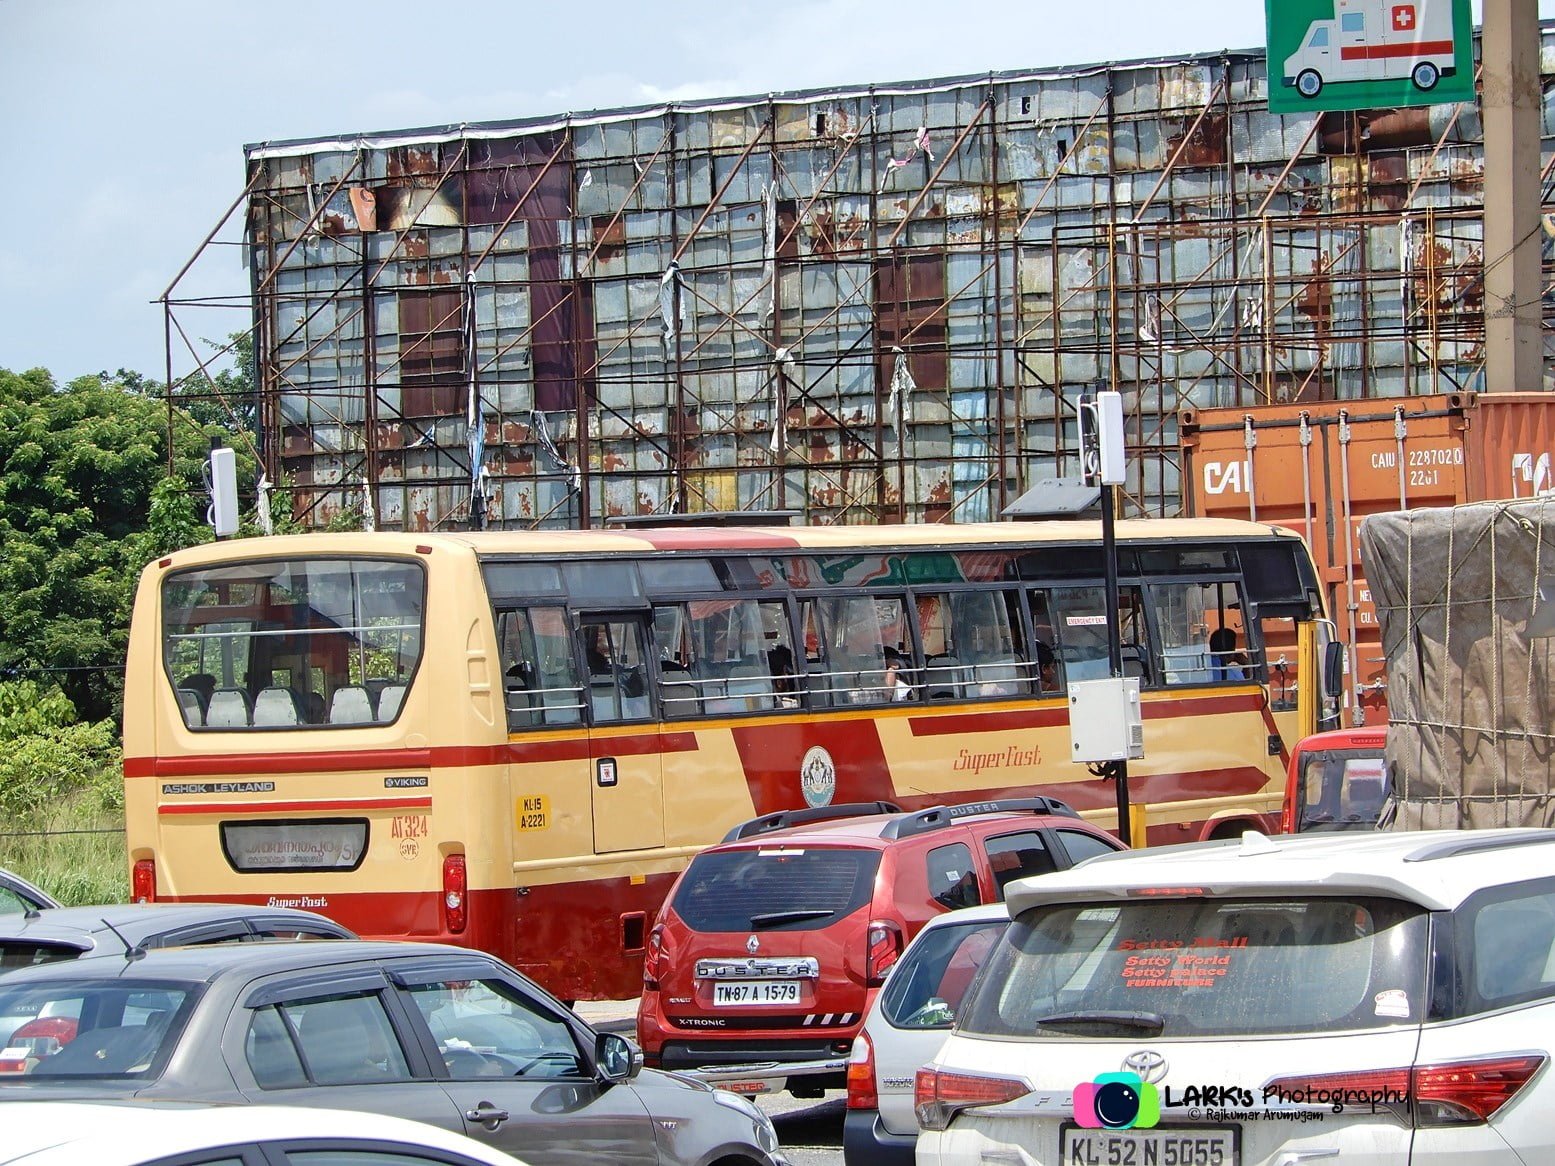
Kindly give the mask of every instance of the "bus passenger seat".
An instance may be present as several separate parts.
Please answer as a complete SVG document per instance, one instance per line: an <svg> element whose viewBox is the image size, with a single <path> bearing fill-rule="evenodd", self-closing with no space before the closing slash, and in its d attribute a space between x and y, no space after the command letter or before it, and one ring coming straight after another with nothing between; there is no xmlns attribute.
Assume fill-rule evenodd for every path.
<svg viewBox="0 0 1555 1166"><path fill-rule="evenodd" d="M177 693L178 699L185 718L186 724L192 727L203 726L205 722L204 704L201 699L199 693L194 690L186 688L178 688Z"/></svg>
<svg viewBox="0 0 1555 1166"><path fill-rule="evenodd" d="M258 726L289 726L299 724L300 718L297 696L289 687L271 686L261 690L255 699L253 711L253 725Z"/></svg>
<svg viewBox="0 0 1555 1166"><path fill-rule="evenodd" d="M250 697L245 689L233 687L217 688L212 694L204 723L209 727L248 727L251 723Z"/></svg>
<svg viewBox="0 0 1555 1166"><path fill-rule="evenodd" d="M741 698L730 702L736 706L736 711L747 711L773 708L774 704L771 681L761 669L753 664L742 664L732 668L727 683L727 693L732 698Z"/></svg>
<svg viewBox="0 0 1555 1166"><path fill-rule="evenodd" d="M384 722L393 721L399 713L408 685L401 683L392 683L384 686L378 696L378 720Z"/></svg>
<svg viewBox="0 0 1555 1166"><path fill-rule="evenodd" d="M333 691L330 702L328 718L329 724L355 724L372 723L374 717L368 690L362 685L341 685Z"/></svg>
<svg viewBox="0 0 1555 1166"><path fill-rule="evenodd" d="M672 718L695 716L700 713L700 702L695 685L687 683L662 682L660 701L665 717Z"/></svg>
<svg viewBox="0 0 1555 1166"><path fill-rule="evenodd" d="M959 658L949 655L927 657L925 661L924 682L927 698L931 700L958 699L962 696L962 685L963 669Z"/></svg>

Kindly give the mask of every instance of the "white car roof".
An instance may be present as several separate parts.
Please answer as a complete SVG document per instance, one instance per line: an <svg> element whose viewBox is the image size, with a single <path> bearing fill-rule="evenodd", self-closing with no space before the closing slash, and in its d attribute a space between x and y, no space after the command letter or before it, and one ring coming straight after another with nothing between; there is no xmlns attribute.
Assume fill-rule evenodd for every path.
<svg viewBox="0 0 1555 1166"><path fill-rule="evenodd" d="M174 1103L60 1101L0 1103L0 1163L24 1162L29 1166L90 1162L97 1166L128 1166L175 1154L237 1144L284 1139L330 1137L406 1143L451 1151L493 1166L522 1166L517 1159L468 1138L421 1122L369 1113L275 1105L203 1106Z"/></svg>
<svg viewBox="0 0 1555 1166"><path fill-rule="evenodd" d="M976 906L956 909L934 916L924 925L923 930L960 923L975 923L993 919L1009 919L1009 910L1006 903L1001 900Z"/></svg>
<svg viewBox="0 0 1555 1166"><path fill-rule="evenodd" d="M1256 896L1295 890L1321 894L1371 894L1403 899L1433 910L1451 910L1478 889L1511 881L1519 871L1547 870L1555 848L1555 831L1543 829L1490 829L1399 832L1344 832L1275 836L1245 834L1241 841L1209 842L1100 855L1072 869L1012 882L1005 892L1011 916L1040 904L1122 897L1132 892L1201 889L1213 895L1245 893Z"/></svg>

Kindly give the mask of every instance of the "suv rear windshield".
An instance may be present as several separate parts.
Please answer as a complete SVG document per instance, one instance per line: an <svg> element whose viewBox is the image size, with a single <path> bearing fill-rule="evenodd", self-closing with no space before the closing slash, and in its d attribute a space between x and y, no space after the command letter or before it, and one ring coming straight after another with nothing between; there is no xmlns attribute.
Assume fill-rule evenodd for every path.
<svg viewBox="0 0 1555 1166"><path fill-rule="evenodd" d="M1387 899L1329 897L1312 899L1173 899L1039 907L1024 913L1010 927L963 1012L963 1032L1002 1037L1055 1038L1141 1036L1231 1036L1279 1032L1336 1032L1421 1023L1427 1006L1428 915L1418 906Z"/></svg>
<svg viewBox="0 0 1555 1166"><path fill-rule="evenodd" d="M674 895L672 907L686 925L696 931L813 930L825 927L869 902L881 853L872 849L772 847L704 852L693 861Z"/></svg>

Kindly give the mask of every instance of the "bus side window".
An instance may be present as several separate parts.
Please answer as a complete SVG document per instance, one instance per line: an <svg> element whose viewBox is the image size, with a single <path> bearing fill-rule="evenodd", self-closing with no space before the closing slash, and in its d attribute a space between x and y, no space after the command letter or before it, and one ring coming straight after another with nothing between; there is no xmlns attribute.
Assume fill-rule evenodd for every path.
<svg viewBox="0 0 1555 1166"><path fill-rule="evenodd" d="M1207 582L1151 584L1150 596L1160 641L1161 680L1165 685L1193 685L1241 679L1253 672L1248 655L1243 651L1215 647L1229 635L1242 642L1242 601L1238 585L1232 581L1219 580Z"/></svg>
<svg viewBox="0 0 1555 1166"><path fill-rule="evenodd" d="M593 723L647 719L651 714L651 703L648 692L648 673L645 655L645 625L634 621L618 621L583 624L580 629L587 671L588 702Z"/></svg>
<svg viewBox="0 0 1555 1166"><path fill-rule="evenodd" d="M576 724L582 720L582 690L577 677L564 608L538 607L499 612L497 616L507 718L510 729L553 724Z"/></svg>
<svg viewBox="0 0 1555 1166"><path fill-rule="evenodd" d="M1103 679L1110 675L1106 597L1102 586L1056 587L1050 593L1058 639L1055 646L1068 681ZM1132 585L1119 587L1119 631L1123 676L1139 677L1144 685L1151 684L1150 649L1139 586Z"/></svg>
<svg viewBox="0 0 1555 1166"><path fill-rule="evenodd" d="M721 597L716 599L694 600L687 604L694 655L690 670L705 711L713 716L778 708L776 666L784 666L783 652L793 659L788 644L786 613L780 604L761 604L752 600Z"/></svg>
<svg viewBox="0 0 1555 1166"><path fill-rule="evenodd" d="M916 698L918 693L911 646L908 642L903 599L871 595L823 597L819 601L826 630L826 678L834 703L857 704L885 703Z"/></svg>
<svg viewBox="0 0 1555 1166"><path fill-rule="evenodd" d="M818 599L801 599L800 608L800 626L803 645L803 675L810 705L814 707L826 707L837 703L837 694L833 690L833 682L828 673L825 623Z"/></svg>
<svg viewBox="0 0 1555 1166"><path fill-rule="evenodd" d="M653 640L658 659L659 677L659 703L663 716L668 719L696 716L702 712L701 697L690 670L694 655L686 606L678 603L655 605L653 616Z"/></svg>
<svg viewBox="0 0 1555 1166"><path fill-rule="evenodd" d="M1047 593L1040 590L1033 590L1028 593L1028 604L1036 655L1036 677L1039 693L1061 692L1065 686L1063 665L1058 650L1058 640Z"/></svg>
<svg viewBox="0 0 1555 1166"><path fill-rule="evenodd" d="M948 596L943 594L917 594L915 598L916 615L924 662L922 673L922 692L926 700L962 699L965 687L965 676L957 650L957 644L951 621L951 606Z"/></svg>
<svg viewBox="0 0 1555 1166"><path fill-rule="evenodd" d="M1025 655L1020 622L1018 595L1013 592L981 590L951 593L950 602L961 664L967 675L967 697L1007 697L1031 692L1031 666Z"/></svg>

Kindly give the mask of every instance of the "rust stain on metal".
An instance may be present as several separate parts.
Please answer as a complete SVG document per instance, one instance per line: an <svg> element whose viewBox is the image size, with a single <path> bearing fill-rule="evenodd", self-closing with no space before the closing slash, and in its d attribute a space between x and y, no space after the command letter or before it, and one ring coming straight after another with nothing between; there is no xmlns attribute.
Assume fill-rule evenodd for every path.
<svg viewBox="0 0 1555 1166"><path fill-rule="evenodd" d="M438 170L438 149L435 145L421 146L411 145L390 150L388 154L388 173L391 178L405 177L413 175L435 175Z"/></svg>
<svg viewBox="0 0 1555 1166"><path fill-rule="evenodd" d="M1228 120L1224 111L1210 111L1200 121L1196 129L1187 120L1167 140L1167 152L1170 157L1182 145L1182 152L1178 159L1178 165L1191 166L1216 166L1225 164L1227 157L1228 135Z"/></svg>

